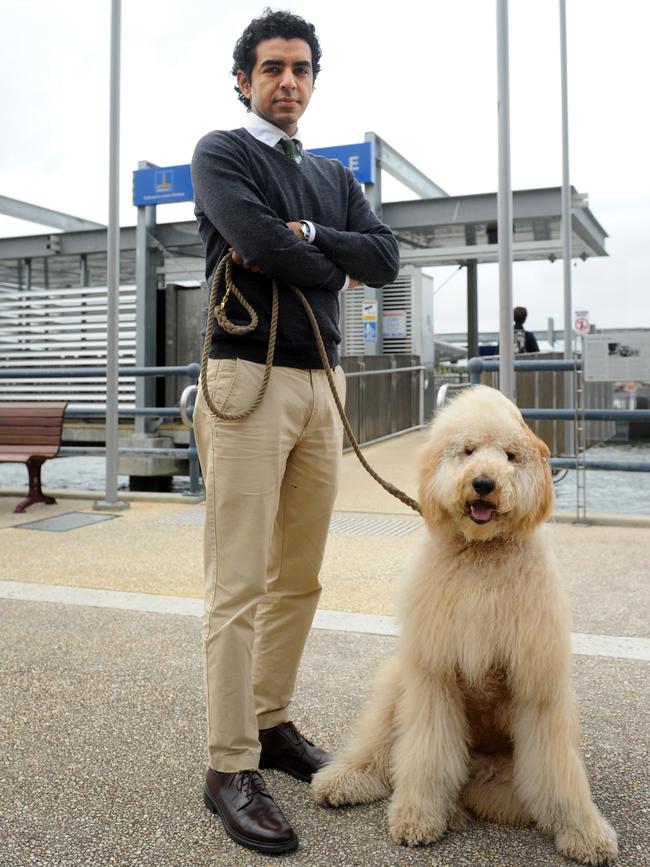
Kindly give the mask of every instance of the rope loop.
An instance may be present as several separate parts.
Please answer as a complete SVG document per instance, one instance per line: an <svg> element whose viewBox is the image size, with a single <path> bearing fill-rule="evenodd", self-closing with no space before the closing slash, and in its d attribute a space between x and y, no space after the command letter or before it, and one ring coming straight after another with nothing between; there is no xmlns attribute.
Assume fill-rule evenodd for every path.
<svg viewBox="0 0 650 867"><path fill-rule="evenodd" d="M243 335L254 331L258 324L258 315L236 286L232 277L232 251L228 251L221 259L212 279L201 365L200 382L204 399L212 414L223 420L240 420L250 415L260 404L266 391L271 373L276 342L279 306L279 293L277 279L272 279L272 304L269 340L264 374L258 395L250 407L237 414L228 414L217 408L210 397L207 385L207 366L212 340L215 319L224 330L233 335ZM373 470L364 457L353 432L338 394L330 365L317 322L310 305L301 290L294 286L289 286L302 304L311 326L325 373L347 437L361 464L376 482L390 494L415 511L422 515L418 502L390 483L384 480ZM235 297L251 317L249 325L234 325L227 317L225 309L230 294ZM225 279L226 291L220 305L215 304L221 279Z"/></svg>

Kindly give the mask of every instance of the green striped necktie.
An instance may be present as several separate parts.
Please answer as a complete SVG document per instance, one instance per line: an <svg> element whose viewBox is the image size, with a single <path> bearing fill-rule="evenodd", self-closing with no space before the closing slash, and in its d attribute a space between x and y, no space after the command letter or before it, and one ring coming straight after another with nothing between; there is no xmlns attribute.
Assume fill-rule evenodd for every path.
<svg viewBox="0 0 650 867"><path fill-rule="evenodd" d="M290 138L285 139L281 139L281 145L283 150L288 157L293 161L297 161L299 153L298 146L296 140Z"/></svg>

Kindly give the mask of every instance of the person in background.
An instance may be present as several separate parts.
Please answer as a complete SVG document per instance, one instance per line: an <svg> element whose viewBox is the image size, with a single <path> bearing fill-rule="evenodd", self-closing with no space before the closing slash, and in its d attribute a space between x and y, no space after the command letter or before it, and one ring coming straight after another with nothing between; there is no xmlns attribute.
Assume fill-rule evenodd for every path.
<svg viewBox="0 0 650 867"><path fill-rule="evenodd" d="M533 332L525 330L524 326L527 316L527 308L520 306L514 307L514 350L516 354L536 352L539 352L539 347L535 336Z"/></svg>

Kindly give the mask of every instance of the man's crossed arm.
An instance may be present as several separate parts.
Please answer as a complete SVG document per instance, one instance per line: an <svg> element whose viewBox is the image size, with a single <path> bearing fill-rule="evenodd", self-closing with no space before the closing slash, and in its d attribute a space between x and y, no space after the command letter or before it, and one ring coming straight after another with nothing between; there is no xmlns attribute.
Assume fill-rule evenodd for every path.
<svg viewBox="0 0 650 867"><path fill-rule="evenodd" d="M275 213L258 187L232 142L224 139L222 133L211 133L199 142L192 163L192 173L197 203L215 228L232 247L234 261L242 266L305 288L316 287L338 292L343 286L347 275L354 279L353 285L362 282L372 285L382 285L395 279L399 269L399 259L396 241L389 229L374 216L360 187L350 173L346 172L348 186L348 209L346 230L338 230L315 223L316 236L312 244L304 240L299 223L294 221L285 222Z"/></svg>
<svg viewBox="0 0 650 867"><path fill-rule="evenodd" d="M247 268L249 267L251 271L259 272L261 268L257 265L246 265L241 255L236 250L231 249L232 259L234 263L242 267ZM301 225L299 221L290 221L285 224L300 240L304 240L302 229ZM361 281L348 275L347 288L354 288L359 285Z"/></svg>

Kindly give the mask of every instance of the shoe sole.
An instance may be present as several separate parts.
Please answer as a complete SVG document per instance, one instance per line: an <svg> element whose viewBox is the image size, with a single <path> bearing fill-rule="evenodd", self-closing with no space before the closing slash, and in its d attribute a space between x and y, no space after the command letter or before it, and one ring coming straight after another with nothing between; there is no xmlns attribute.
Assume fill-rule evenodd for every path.
<svg viewBox="0 0 650 867"><path fill-rule="evenodd" d="M295 850L298 846L298 838L294 835L293 839L283 843L266 843L255 841L240 834L231 827L221 811L218 804L213 799L206 785L203 791L203 798L206 808L212 813L219 816L226 832L235 842L247 848L269 854L278 854Z"/></svg>
<svg viewBox="0 0 650 867"><path fill-rule="evenodd" d="M281 771L303 782L311 783L313 774L302 774L280 763L260 757L259 762L259 769L273 769Z"/></svg>

